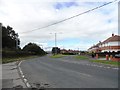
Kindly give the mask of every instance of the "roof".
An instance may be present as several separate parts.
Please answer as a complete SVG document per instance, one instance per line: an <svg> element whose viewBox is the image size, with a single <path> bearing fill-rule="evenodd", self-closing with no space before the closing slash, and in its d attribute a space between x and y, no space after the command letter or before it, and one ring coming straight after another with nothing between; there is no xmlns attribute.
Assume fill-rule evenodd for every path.
<svg viewBox="0 0 120 90"><path fill-rule="evenodd" d="M112 36L102 42L100 40L98 44L97 42L97 44L92 46L93 47L88 48L90 49L94 48L99 47L99 45L110 42L119 41L120 41L120 36L118 35L116 35L112 34Z"/></svg>
<svg viewBox="0 0 120 90"><path fill-rule="evenodd" d="M110 37L101 43L104 43L113 42L116 41L120 41L120 36L119 35L115 35L111 37Z"/></svg>

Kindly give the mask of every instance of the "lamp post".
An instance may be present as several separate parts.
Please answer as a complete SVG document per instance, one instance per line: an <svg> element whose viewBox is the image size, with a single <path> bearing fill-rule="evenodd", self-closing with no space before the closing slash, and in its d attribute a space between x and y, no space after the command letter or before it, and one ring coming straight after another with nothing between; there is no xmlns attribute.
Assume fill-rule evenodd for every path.
<svg viewBox="0 0 120 90"><path fill-rule="evenodd" d="M57 34L61 34L61 32L59 33L51 33L49 34L54 34L55 36L55 54L57 54Z"/></svg>
<svg viewBox="0 0 120 90"><path fill-rule="evenodd" d="M55 47L57 47L57 33L55 33Z"/></svg>
<svg viewBox="0 0 120 90"><path fill-rule="evenodd" d="M55 36L55 47L57 47L57 33L54 33ZM52 34L53 34L53 33L49 33Z"/></svg>

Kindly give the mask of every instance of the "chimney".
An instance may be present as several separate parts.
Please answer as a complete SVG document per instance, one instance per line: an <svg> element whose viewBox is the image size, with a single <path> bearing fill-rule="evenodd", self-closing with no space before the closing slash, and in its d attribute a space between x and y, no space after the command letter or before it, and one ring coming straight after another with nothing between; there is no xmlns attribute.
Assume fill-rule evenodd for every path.
<svg viewBox="0 0 120 90"><path fill-rule="evenodd" d="M114 35L114 33L112 33L112 38Z"/></svg>

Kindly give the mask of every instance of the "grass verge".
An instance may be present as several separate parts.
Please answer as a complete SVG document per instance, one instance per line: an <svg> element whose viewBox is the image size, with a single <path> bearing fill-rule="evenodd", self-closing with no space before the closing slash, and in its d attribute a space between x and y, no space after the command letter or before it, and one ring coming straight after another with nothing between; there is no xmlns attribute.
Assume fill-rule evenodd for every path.
<svg viewBox="0 0 120 90"><path fill-rule="evenodd" d="M78 59L81 60L89 60L89 58L85 56L78 55L74 57Z"/></svg>
<svg viewBox="0 0 120 90"><path fill-rule="evenodd" d="M5 64L6 63L18 61L25 60L38 57L40 56L23 56L25 57L20 57L8 58L3 58L2 60L2 64Z"/></svg>
<svg viewBox="0 0 120 90"><path fill-rule="evenodd" d="M101 60L91 60L91 62L100 63L111 65L118 66L120 66L120 62L113 61Z"/></svg>
<svg viewBox="0 0 120 90"><path fill-rule="evenodd" d="M57 54L55 55L49 56L52 58L61 58L67 55Z"/></svg>

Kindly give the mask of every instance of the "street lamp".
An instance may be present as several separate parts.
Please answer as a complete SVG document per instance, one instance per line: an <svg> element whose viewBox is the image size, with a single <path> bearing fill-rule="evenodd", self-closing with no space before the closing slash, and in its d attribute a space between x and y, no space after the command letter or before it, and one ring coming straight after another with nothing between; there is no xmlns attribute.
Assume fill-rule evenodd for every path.
<svg viewBox="0 0 120 90"><path fill-rule="evenodd" d="M57 54L57 34L63 34L61 32L59 33L51 33L49 34L54 34L55 36L55 54Z"/></svg>

